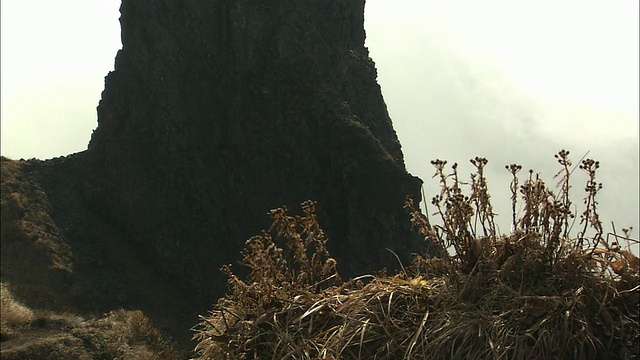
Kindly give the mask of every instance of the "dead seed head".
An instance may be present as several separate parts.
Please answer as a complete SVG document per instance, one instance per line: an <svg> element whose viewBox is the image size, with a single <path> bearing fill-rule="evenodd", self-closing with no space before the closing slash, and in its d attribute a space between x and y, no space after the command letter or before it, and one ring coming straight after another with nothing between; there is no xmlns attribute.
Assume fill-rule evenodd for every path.
<svg viewBox="0 0 640 360"><path fill-rule="evenodd" d="M482 170L489 162L480 156L469 161L477 168L468 184L460 181L456 162L448 172L445 160L432 160L442 190L430 200L440 218L438 224L431 224L428 218L415 208L413 198L407 197L404 204L414 229L423 235L429 247L428 254L414 254L414 261L402 273L390 276L383 270L373 275L363 276L343 283L337 273L337 263L326 251L326 238L316 219L314 202L304 202L301 216L290 216L285 208L272 210L273 226L247 242L242 257L252 270L246 280L239 279L228 266L223 267L233 292L218 302L208 317L203 317L194 337L199 341L196 351L200 358L223 359L293 358L298 359L431 359L582 358L636 358L640 340L640 311L637 305L640 298L640 266L636 256L620 247L619 240L629 237L631 229L623 229L625 237L617 236L610 246L605 240L597 209L596 194L603 186L594 179L600 163L590 159L583 160L579 167L587 174L585 208L580 217L582 228L574 238L570 236L571 203L569 199L570 152L563 149L554 156L561 166L559 196L531 169L528 178L520 185L517 174L523 167L515 163L504 167L514 176L511 182L513 231L505 235L496 233L488 186ZM522 212L516 213L517 201L522 203Z"/></svg>

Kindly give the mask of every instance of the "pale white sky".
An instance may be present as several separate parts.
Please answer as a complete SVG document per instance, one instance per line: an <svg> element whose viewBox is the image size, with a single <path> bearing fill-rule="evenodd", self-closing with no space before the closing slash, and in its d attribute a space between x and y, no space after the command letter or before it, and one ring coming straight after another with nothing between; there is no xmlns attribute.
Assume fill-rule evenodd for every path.
<svg viewBox="0 0 640 360"><path fill-rule="evenodd" d="M104 86L104 77L113 67L116 52L121 47L119 21L119 1L109 0L68 0L62 1L40 0L1 0L1 16L1 154L13 158L48 158L86 150L92 131L97 125L96 109Z"/></svg>
<svg viewBox="0 0 640 360"><path fill-rule="evenodd" d="M505 228L508 224L508 177L504 165L516 162L540 172L551 183L557 168L552 156L562 148L570 149L575 163L589 150L589 156L601 161L600 179L604 184L600 199L605 229L610 230L610 221L614 220L617 228L633 226L636 238L638 233L638 206L639 42L638 0L632 0L534 0L487 1L368 0L366 4L365 25L369 50L378 68L380 84L395 128L402 143L408 170L423 179L429 197L437 191L429 161L438 158L460 163L463 171L471 171L467 160L479 154L489 159L489 185ZM48 158L84 150L97 123L96 110L107 72L113 69L114 56L120 47L118 0L1 0L1 154L13 158ZM573 191L579 204L584 177L577 169Z"/></svg>
<svg viewBox="0 0 640 360"><path fill-rule="evenodd" d="M367 45L379 71L379 81L395 128L402 144L408 170L424 180L428 201L438 190L430 160L438 158L460 163L463 171L470 172L472 167L467 160L477 156L489 158L488 181L503 232L508 231L510 212L509 174L503 166L512 163L523 164L522 178L530 167L540 173L550 186L554 185L553 175L559 170L553 155L563 148L570 150L575 165L585 153L602 163L598 179L605 184L599 198L604 229L610 232L612 220L618 228L633 226L636 239L638 235L638 210L639 37L638 1L470 1L368 0L366 7ZM574 202L581 213L585 176L576 169L573 185Z"/></svg>

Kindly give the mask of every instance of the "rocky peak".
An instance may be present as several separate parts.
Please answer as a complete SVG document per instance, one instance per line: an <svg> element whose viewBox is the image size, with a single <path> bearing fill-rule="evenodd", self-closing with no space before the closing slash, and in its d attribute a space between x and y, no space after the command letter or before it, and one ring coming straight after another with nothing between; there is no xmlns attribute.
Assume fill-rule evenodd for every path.
<svg viewBox="0 0 640 360"><path fill-rule="evenodd" d="M204 295L227 288L219 266L236 261L245 239L269 225L268 210L285 205L295 211L302 200L318 200L320 222L328 233L329 249L338 261L340 271L346 276L374 271L383 266L395 268L398 260L384 248L392 249L407 262L409 254L420 246L402 206L406 194L419 198L421 181L406 172L400 147L379 88L375 67L364 45L364 0L164 0L124 0L121 7L122 49L117 55L115 70L108 74L98 112L99 126L93 134L87 155L92 177L84 192L93 209L110 219L132 237L132 242L152 260L158 271L190 291Z"/></svg>

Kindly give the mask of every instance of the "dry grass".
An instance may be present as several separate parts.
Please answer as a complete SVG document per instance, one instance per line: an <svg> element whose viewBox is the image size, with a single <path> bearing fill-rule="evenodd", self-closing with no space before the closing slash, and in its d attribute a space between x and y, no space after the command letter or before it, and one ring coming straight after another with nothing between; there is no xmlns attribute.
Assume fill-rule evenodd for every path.
<svg viewBox="0 0 640 360"><path fill-rule="evenodd" d="M34 168L42 164L38 161L15 161L2 157L1 205L0 228L0 250L2 279L15 294L19 293L29 305L40 307L68 308L74 302L73 293L64 280L73 278L73 254L69 245L64 239L51 216L51 205L40 181L40 176ZM76 300L81 302L85 298Z"/></svg>
<svg viewBox="0 0 640 360"><path fill-rule="evenodd" d="M128 311L124 310L118 310L109 313L100 319L91 321L86 326L72 330L71 334L78 338L82 339L86 346L107 354L112 358L121 359L175 359L179 356L174 349L173 344L166 340L150 320L139 310Z"/></svg>
<svg viewBox="0 0 640 360"><path fill-rule="evenodd" d="M572 170L568 152L563 150L556 157L562 168L558 174L560 191L557 196L533 171L521 185L517 176L522 167L514 163L506 168L512 175L513 233L506 235L497 234L486 180L482 171L488 160L481 158L471 160L476 169L469 182L470 194L465 196L455 163L450 174L446 169L446 161L432 161L443 190L431 200L441 224L434 225L407 200L406 205L416 229L423 234L437 256L428 259L416 254L415 261L400 274L365 276L343 283L335 270L335 263L324 247L326 240L316 221L313 202L303 203L303 216L288 216L285 208L271 211L275 223L271 229L249 240L242 256L251 272L245 281L224 266L233 292L220 300L195 330L198 357L204 359L546 359L550 358L613 359L637 359L640 335L638 305L640 298L638 259L603 234L597 211L597 193L602 187L595 179L598 163L587 158L579 167L587 173L585 209L580 218L581 229L576 237L569 237L572 214L569 199L569 180ZM515 215L517 201L523 201L523 214Z"/></svg>
<svg viewBox="0 0 640 360"><path fill-rule="evenodd" d="M0 283L0 300L1 304L0 313L0 322L1 332L0 339L4 341L12 337L16 336L15 328L29 324L33 318L33 312L23 305L15 300L9 291L5 287L4 283Z"/></svg>
<svg viewBox="0 0 640 360"><path fill-rule="evenodd" d="M178 355L172 343L166 340L153 324L142 312L121 310L112 312L99 319L86 319L74 314L60 314L49 311L29 309L17 302L2 283L2 347L1 354L3 359L93 359L97 358L153 360L160 359L177 359Z"/></svg>

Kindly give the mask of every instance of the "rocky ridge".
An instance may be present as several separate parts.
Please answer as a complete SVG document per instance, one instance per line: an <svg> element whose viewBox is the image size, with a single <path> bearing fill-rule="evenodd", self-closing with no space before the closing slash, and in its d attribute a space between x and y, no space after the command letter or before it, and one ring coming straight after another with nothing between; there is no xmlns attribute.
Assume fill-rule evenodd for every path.
<svg viewBox="0 0 640 360"><path fill-rule="evenodd" d="M164 272L195 289L209 290L218 268L238 254L244 240L269 224L267 210L284 205L295 208L306 199L315 199L342 271L349 275L372 271L381 266L395 267L398 261L384 248L390 248L405 258L416 249L402 205L406 194L419 198L420 180L406 173L401 149L376 81L376 69L364 45L364 1L247 1L149 1L123 2L121 13L123 49L117 54L115 70L107 76L105 89L98 109L99 123L87 151L96 187L89 195L94 206L126 230Z"/></svg>
<svg viewBox="0 0 640 360"><path fill-rule="evenodd" d="M139 308L162 319L164 307L172 307L169 322L202 313L227 290L226 278L218 271L223 264L237 264L245 240L270 225L268 210L286 205L295 213L303 200L317 200L319 219L329 238L329 250L337 260L341 274L351 276L399 266L393 251L405 263L423 244L411 230L403 205L406 194L420 199L420 180L405 171L402 152L378 85L375 66L364 46L364 0L264 0L160 1L123 1L121 8L122 47L117 56L114 71L108 74L98 111L98 124L87 151L64 158L43 161L12 162L3 158L3 199L2 278L18 297L38 299L37 306L43 306L45 297L72 288L67 294L82 294L84 301L57 304L55 309L101 312L120 307ZM49 231L53 250L40 251L43 257L61 257L66 267L57 268L55 276L20 286L19 263L6 268L5 259L15 255L15 241L23 241L26 247L43 246L38 236ZM5 223L22 224L30 207L18 201L24 209L4 217L13 195L28 192L32 184L43 201L37 207L50 215L50 220L38 220L42 231L27 231L19 227L20 240L4 230ZM14 176L5 179L5 168L16 165ZM24 176L30 179L27 188L19 184ZM157 298L151 299L155 288L161 289Z"/></svg>

